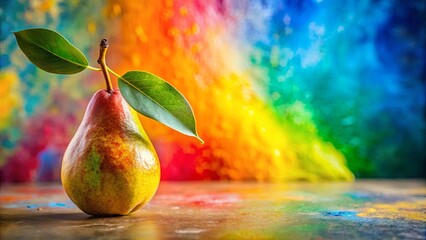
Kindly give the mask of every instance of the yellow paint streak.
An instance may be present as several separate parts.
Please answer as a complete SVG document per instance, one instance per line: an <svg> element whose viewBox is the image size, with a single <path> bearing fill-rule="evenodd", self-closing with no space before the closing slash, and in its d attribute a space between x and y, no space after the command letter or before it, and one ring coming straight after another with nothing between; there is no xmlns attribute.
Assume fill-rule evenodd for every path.
<svg viewBox="0 0 426 240"><path fill-rule="evenodd" d="M421 201L406 202L386 203L382 203L374 204L366 208L360 210L360 213L356 215L360 217L373 218L377 218L400 219L405 219L419 221L426 221L426 199Z"/></svg>
<svg viewBox="0 0 426 240"><path fill-rule="evenodd" d="M8 126L10 126L10 122L13 116L13 113L22 107L22 100L20 95L19 86L19 79L15 72L5 71L0 73L0 96L2 97L0 103L0 130L4 129Z"/></svg>

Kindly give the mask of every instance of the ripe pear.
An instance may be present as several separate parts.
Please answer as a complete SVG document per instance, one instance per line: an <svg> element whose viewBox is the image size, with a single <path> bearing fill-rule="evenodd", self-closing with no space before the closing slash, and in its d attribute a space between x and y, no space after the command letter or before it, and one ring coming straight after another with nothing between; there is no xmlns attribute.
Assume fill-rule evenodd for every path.
<svg viewBox="0 0 426 240"><path fill-rule="evenodd" d="M67 194L74 203L84 212L91 215L126 215L138 209L150 201L157 189L160 179L160 164L154 148L138 119L137 114L124 100L119 90L116 89L112 91L100 90L94 94L88 105L82 122L67 148L63 158L61 173L62 183Z"/></svg>

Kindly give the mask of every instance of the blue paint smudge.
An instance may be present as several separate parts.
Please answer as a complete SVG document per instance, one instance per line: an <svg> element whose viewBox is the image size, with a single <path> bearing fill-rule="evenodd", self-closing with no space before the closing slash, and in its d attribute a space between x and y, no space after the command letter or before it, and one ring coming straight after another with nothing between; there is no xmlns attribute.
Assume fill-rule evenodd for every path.
<svg viewBox="0 0 426 240"><path fill-rule="evenodd" d="M413 195L413 197L420 198L426 198L426 194L417 194Z"/></svg>
<svg viewBox="0 0 426 240"><path fill-rule="evenodd" d="M35 204L27 205L26 207L30 209L38 208L43 207L50 207L52 208L59 207L72 208L72 206L70 206L64 203L52 202L51 203L45 204Z"/></svg>
<svg viewBox="0 0 426 240"><path fill-rule="evenodd" d="M65 207L68 205L64 203L49 203L49 206L54 207Z"/></svg>
<svg viewBox="0 0 426 240"><path fill-rule="evenodd" d="M370 195L372 194L370 194L361 192L347 192L349 193L345 193L344 195L349 197L355 200L368 200L374 197Z"/></svg>
<svg viewBox="0 0 426 240"><path fill-rule="evenodd" d="M360 192L348 192L343 194L345 195L343 196L349 197L354 200L357 201L382 202L380 203L392 203L400 201L405 201L407 198L407 196L402 196L394 194L380 194L376 193ZM411 195L408 197L418 198L422 198L421 194L417 195ZM426 195L423 195L424 198Z"/></svg>
<svg viewBox="0 0 426 240"><path fill-rule="evenodd" d="M356 214L358 213L355 211L328 211L323 214L326 216L338 217L351 218L357 218Z"/></svg>
<svg viewBox="0 0 426 240"><path fill-rule="evenodd" d="M16 208L25 207L28 209L35 209L43 207L58 208L73 208L76 206L71 202L67 203L57 202L53 202L41 204L30 204L23 202L24 203L15 204L11 204L4 207L9 208Z"/></svg>

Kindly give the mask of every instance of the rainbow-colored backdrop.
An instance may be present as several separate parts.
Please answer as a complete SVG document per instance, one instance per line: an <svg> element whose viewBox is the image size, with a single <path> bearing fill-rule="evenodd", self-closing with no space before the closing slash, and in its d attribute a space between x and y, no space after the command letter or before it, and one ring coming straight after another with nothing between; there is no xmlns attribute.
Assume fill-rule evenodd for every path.
<svg viewBox="0 0 426 240"><path fill-rule="evenodd" d="M11 32L31 27L46 27L60 32L89 57L90 65L96 66L99 40L106 37L110 43L107 60L110 67L121 75L130 70L143 70L153 72L176 86L192 104L197 120L199 133L206 143L202 146L197 140L182 135L146 118L141 119L157 150L162 164L162 178L166 180L193 180L216 179L272 181L303 180L351 180L353 175L361 177L425 177L425 61L426 23L421 19L426 13L425 1L369 0L326 1L262 0L163 0L141 1L111 0L88 1L80 0L41 0L13 1L1 0L0 72L0 172L2 181L49 181L58 179L62 153L78 126L90 96L104 85L101 73L87 71L69 76L52 75L35 68L18 48Z"/></svg>

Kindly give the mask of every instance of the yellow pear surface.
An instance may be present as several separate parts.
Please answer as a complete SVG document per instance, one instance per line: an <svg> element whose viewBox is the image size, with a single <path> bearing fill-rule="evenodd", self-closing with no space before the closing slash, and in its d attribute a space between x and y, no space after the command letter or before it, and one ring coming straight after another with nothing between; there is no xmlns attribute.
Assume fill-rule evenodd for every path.
<svg viewBox="0 0 426 240"><path fill-rule="evenodd" d="M154 195L160 182L160 164L154 148L137 117L137 114L124 100L119 90L115 89L111 94L103 89L95 93L88 105L82 122L67 148L62 162L61 177L62 183L66 192L72 201L84 212L91 215L126 215L136 210L147 203Z"/></svg>

